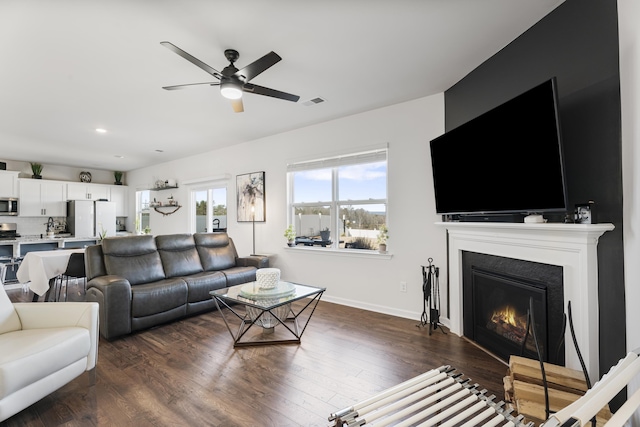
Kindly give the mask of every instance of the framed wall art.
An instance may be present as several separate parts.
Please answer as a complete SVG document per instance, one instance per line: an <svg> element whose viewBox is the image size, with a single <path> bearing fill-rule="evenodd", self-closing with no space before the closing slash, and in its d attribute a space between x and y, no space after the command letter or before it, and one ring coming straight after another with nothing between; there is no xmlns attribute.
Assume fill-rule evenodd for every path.
<svg viewBox="0 0 640 427"><path fill-rule="evenodd" d="M237 222L266 222L265 214L266 210L265 185L265 172L261 171L237 176L236 182L237 202Z"/></svg>

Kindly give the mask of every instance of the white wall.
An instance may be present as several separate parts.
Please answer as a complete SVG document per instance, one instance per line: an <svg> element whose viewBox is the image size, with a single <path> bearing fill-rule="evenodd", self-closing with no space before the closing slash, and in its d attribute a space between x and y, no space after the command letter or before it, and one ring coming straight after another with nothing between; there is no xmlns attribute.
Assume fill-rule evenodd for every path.
<svg viewBox="0 0 640 427"><path fill-rule="evenodd" d="M640 226L640 198L637 193L640 189L640 28L640 3L636 0L618 0L620 51L620 62L622 125L623 192L624 208L623 217L624 237L626 313L627 349L631 351L640 347L640 312L638 304L640 303ZM640 379L636 379L628 391L629 395L640 388ZM640 425L640 412L636 411L632 425Z"/></svg>
<svg viewBox="0 0 640 427"><path fill-rule="evenodd" d="M441 218L435 212L428 141L444 132L444 94L428 97L324 123L199 155L129 172L126 179L134 198L135 189L148 187L157 179L176 179L181 187L172 194L183 205L188 204L189 189L182 182L206 177L231 176L228 191L228 232L233 239L241 256L252 252L252 224L236 222L235 175L265 170L267 222L256 224L256 252L274 254L272 265L282 269L283 279L327 288L324 299L419 320L422 309L422 279L420 266L425 264L430 256L441 269L442 306L446 308L446 244L444 231L432 225ZM389 190L388 203L390 238L388 243L392 258L346 256L329 252L285 249L286 243L283 233L287 226L286 209L286 166L289 161L341 153L384 143L389 144L388 181ZM151 212L152 235L188 232L189 206L184 207L170 217ZM407 282L408 293L399 292L401 280ZM170 194L161 194L163 200Z"/></svg>

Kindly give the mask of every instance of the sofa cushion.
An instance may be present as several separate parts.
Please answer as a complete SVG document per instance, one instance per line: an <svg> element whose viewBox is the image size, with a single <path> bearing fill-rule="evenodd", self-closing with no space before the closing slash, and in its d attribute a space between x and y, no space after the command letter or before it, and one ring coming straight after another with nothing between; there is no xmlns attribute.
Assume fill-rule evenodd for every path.
<svg viewBox="0 0 640 427"><path fill-rule="evenodd" d="M173 277L189 275L202 272L203 268L194 241L193 235L189 234L176 234L172 235L161 235L156 237L156 243L163 265L165 274L168 278Z"/></svg>
<svg viewBox="0 0 640 427"><path fill-rule="evenodd" d="M120 238L114 238L104 239L102 245L102 249L104 256L104 261L107 274L121 276L128 280L131 285L158 281L165 278L164 272L160 256L157 250L154 236L131 236Z"/></svg>
<svg viewBox="0 0 640 427"><path fill-rule="evenodd" d="M258 270L254 267L248 266L246 267L235 267L223 270L223 272L227 279L227 286L234 286L236 285L254 281L256 280L256 272Z"/></svg>
<svg viewBox="0 0 640 427"><path fill-rule="evenodd" d="M185 281L179 278L172 278L154 282L136 285L131 287L132 298L131 303L131 317L142 317L164 312L186 304L188 294L187 285Z"/></svg>
<svg viewBox="0 0 640 427"><path fill-rule="evenodd" d="M65 327L61 328L52 328L21 330L0 335L0 348L12 350L0 352L0 400L16 391L59 371L71 364L71 361L77 361L87 357L89 353L91 340L87 329L82 327Z"/></svg>
<svg viewBox="0 0 640 427"><path fill-rule="evenodd" d="M203 267L205 271L211 271L227 269L236 265L236 260L237 254L234 246L227 233L221 232L219 233L198 233L194 234L194 238L199 256Z"/></svg>
<svg viewBox="0 0 640 427"><path fill-rule="evenodd" d="M221 272L216 271L214 272L203 272L181 278L187 283L188 289L188 302L191 303L211 299L210 292L214 290L220 289L228 286L226 276Z"/></svg>

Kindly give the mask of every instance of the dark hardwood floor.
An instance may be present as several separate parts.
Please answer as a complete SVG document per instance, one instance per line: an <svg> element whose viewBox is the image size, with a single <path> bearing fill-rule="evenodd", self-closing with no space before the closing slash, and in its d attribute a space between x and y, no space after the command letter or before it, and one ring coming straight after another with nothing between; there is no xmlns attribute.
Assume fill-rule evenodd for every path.
<svg viewBox="0 0 640 427"><path fill-rule="evenodd" d="M438 330L429 335L428 328L417 327L415 321L320 301L300 345L276 345L236 349L218 311L206 313L112 341L100 340L96 384L89 388L87 373L2 423L2 426L223 426L227 427L302 426L328 426L328 415L426 371L444 365L451 365L502 399L502 379L506 371L506 366L462 338ZM31 297L20 290L11 290L7 292L13 301L27 301Z"/></svg>

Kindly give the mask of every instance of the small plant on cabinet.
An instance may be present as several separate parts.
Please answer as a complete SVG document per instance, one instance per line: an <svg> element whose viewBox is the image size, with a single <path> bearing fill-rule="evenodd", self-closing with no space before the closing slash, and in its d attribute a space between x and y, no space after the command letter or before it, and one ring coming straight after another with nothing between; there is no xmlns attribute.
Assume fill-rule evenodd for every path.
<svg viewBox="0 0 640 427"><path fill-rule="evenodd" d="M123 173L122 171L114 171L115 186L116 185L122 185L122 181Z"/></svg>
<svg viewBox="0 0 640 427"><path fill-rule="evenodd" d="M41 178L41 175L43 168L42 164L33 162L30 164L32 172L33 173L32 178L39 179Z"/></svg>

